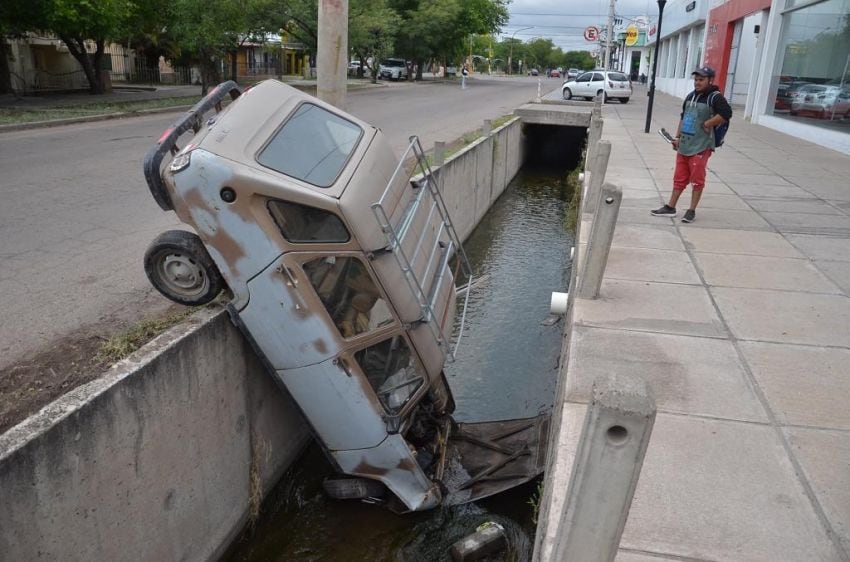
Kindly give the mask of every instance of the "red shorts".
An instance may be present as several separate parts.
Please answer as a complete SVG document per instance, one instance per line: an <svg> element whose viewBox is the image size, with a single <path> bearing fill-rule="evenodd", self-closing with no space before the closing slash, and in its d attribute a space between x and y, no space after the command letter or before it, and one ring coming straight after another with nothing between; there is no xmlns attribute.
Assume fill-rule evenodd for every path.
<svg viewBox="0 0 850 562"><path fill-rule="evenodd" d="M693 186L693 189L702 189L705 184L707 162L713 151L710 148L691 156L686 156L677 152L675 171L673 181L673 189L679 191L684 190L689 183Z"/></svg>

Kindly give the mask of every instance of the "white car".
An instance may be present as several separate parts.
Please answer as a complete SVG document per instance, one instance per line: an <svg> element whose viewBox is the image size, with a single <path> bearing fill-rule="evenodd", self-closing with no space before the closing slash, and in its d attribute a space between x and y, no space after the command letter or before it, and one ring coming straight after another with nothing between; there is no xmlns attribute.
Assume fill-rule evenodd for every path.
<svg viewBox="0 0 850 562"><path fill-rule="evenodd" d="M562 86L563 99L568 100L578 97L590 100L599 94L603 95L603 103L611 99L617 99L622 103L627 103L632 94L632 88L630 80L624 73L612 71L595 70L580 74L577 78L564 82Z"/></svg>
<svg viewBox="0 0 850 562"><path fill-rule="evenodd" d="M408 72L405 60L401 59L386 59L381 61L379 71L379 78L394 80L408 80Z"/></svg>

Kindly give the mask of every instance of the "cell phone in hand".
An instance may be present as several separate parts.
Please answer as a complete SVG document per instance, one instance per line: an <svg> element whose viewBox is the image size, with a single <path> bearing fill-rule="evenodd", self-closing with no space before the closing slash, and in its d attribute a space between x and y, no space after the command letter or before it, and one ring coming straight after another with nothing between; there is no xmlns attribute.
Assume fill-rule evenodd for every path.
<svg viewBox="0 0 850 562"><path fill-rule="evenodd" d="M672 143L675 139L669 133L665 128L661 128L658 132L661 137L667 142L672 144Z"/></svg>

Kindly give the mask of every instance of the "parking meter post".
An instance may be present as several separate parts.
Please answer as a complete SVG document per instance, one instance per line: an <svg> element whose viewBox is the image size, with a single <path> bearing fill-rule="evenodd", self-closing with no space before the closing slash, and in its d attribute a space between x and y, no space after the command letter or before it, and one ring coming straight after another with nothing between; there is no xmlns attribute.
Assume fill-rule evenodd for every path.
<svg viewBox="0 0 850 562"><path fill-rule="evenodd" d="M606 182L602 187L599 207L592 221L589 235L585 249L584 263L580 273L578 292L578 298L594 299L599 296L601 285L603 279L612 242L622 197L622 191L619 187Z"/></svg>
<svg viewBox="0 0 850 562"><path fill-rule="evenodd" d="M551 557L540 559L555 561L614 561L638 481L656 417L657 407L651 390L644 380L638 377L614 374L594 381L591 400L585 418L556 535Z"/></svg>
<svg viewBox="0 0 850 562"><path fill-rule="evenodd" d="M317 73L317 98L341 109L346 109L346 97L348 57L348 0L320 0L318 11Z"/></svg>

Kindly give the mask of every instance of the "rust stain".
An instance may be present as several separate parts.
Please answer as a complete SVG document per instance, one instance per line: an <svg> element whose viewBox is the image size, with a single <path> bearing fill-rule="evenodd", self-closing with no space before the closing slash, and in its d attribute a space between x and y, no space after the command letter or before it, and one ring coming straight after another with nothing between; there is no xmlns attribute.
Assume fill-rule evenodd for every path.
<svg viewBox="0 0 850 562"><path fill-rule="evenodd" d="M325 341L321 339L316 339L313 343L314 348L320 353L323 354L327 353L328 347Z"/></svg>
<svg viewBox="0 0 850 562"><path fill-rule="evenodd" d="M212 233L207 232L194 221L187 221L195 227L203 241L216 249L226 261L226 264L235 277L239 276L236 266L237 261L247 255L241 244L222 228L217 218L219 214L204 197L199 188L195 187L185 192L182 198L188 209L197 209L206 210L215 221Z"/></svg>
<svg viewBox="0 0 850 562"><path fill-rule="evenodd" d="M418 467L417 463L413 459L409 457L404 458L400 459L396 467L400 470L408 472L413 472L417 471Z"/></svg>
<svg viewBox="0 0 850 562"><path fill-rule="evenodd" d="M384 468L379 467L375 467L369 464L364 457L357 466L355 466L352 472L360 475L369 476L367 475L376 476L383 476L389 473L389 470Z"/></svg>

